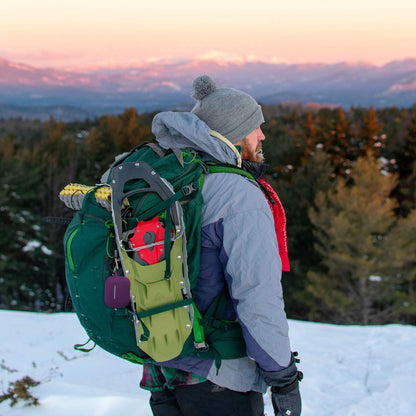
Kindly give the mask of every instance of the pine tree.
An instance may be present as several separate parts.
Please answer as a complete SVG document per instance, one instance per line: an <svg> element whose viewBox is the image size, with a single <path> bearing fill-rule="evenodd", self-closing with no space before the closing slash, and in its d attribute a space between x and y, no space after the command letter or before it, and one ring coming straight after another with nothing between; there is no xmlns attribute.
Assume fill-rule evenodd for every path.
<svg viewBox="0 0 416 416"><path fill-rule="evenodd" d="M116 155L129 151L144 141L153 141L154 138L151 132L151 115L138 115L137 110L133 108L128 108L119 116L112 116L108 115L101 118L98 126L91 129L85 144L88 158L86 174L89 179L95 181L99 180L103 172L111 165Z"/></svg>
<svg viewBox="0 0 416 416"><path fill-rule="evenodd" d="M119 137L116 141L119 143L120 149L118 150L124 151L129 150L146 140L150 140L154 138L151 133L151 127L150 123L143 123L143 117L138 114L136 108L126 108L121 116L122 126Z"/></svg>
<svg viewBox="0 0 416 416"><path fill-rule="evenodd" d="M48 287L45 277L49 271L49 262L51 253L46 237L45 226L42 222L39 204L39 192L42 182L41 172L31 149L21 148L13 138L0 139L0 169L1 173L0 194L0 224L1 228L0 239L0 307L11 309L20 309L39 310L43 307L49 296Z"/></svg>
<svg viewBox="0 0 416 416"><path fill-rule="evenodd" d="M317 131L315 126L315 122L312 113L309 111L307 114L307 118L303 125L303 126L305 130L305 156L308 156L314 153L317 143Z"/></svg>
<svg viewBox="0 0 416 416"><path fill-rule="evenodd" d="M289 179L282 177L272 182L285 208L287 220L288 250L291 267L291 271L283 276L283 288L285 295L285 304L289 317L301 319L308 319L310 310L313 305L310 301L311 297L306 291L306 276L309 269L317 266L320 258L314 247L315 238L312 232L312 228L308 213L308 209L313 205L315 196L320 191L327 191L331 186L331 177L332 169L329 157L323 151L318 149L309 159L307 163L294 172Z"/></svg>
<svg viewBox="0 0 416 416"><path fill-rule="evenodd" d="M400 218L395 228L387 238L385 255L391 260L391 267L390 271L394 285L394 291L390 291L394 298L393 309L394 314L397 320L406 323L416 324L416 221L416 210L414 208L406 218Z"/></svg>
<svg viewBox="0 0 416 416"><path fill-rule="evenodd" d="M322 258L320 271L309 271L308 276L310 283L308 289L316 298L322 316L337 322L368 324L382 321L388 313L380 298L389 284L388 273L389 260L384 255L386 237L395 223L394 210L395 202L389 198L390 193L397 183L395 176L382 174L380 170L380 163L371 154L358 159L349 179L338 178L335 191L319 192L315 200L315 208L309 210L309 217L315 228L314 233L319 243L316 247Z"/></svg>
<svg viewBox="0 0 416 416"><path fill-rule="evenodd" d="M275 175L290 175L294 167L300 165L300 161L303 154L301 149L300 138L295 136L284 124L284 120L278 119L274 119L269 123L265 124L262 128L264 133L267 138L263 143L263 148L265 156L266 162L274 172Z"/></svg>
<svg viewBox="0 0 416 416"><path fill-rule="evenodd" d="M317 121L316 119L317 127L316 126L317 134L317 142L323 144L325 150L326 152L326 146L331 142L332 136L332 128L333 122L332 118L333 112L328 108L324 108L319 111L317 115Z"/></svg>
<svg viewBox="0 0 416 416"><path fill-rule="evenodd" d="M86 173L87 177L97 181L108 166L114 161L114 157L121 151L117 144L117 137L119 137L122 127L122 122L120 118L107 115L100 119L98 126L91 129L85 144L88 157L88 161Z"/></svg>
<svg viewBox="0 0 416 416"><path fill-rule="evenodd" d="M364 156L368 151L372 152L376 156L380 154L380 149L383 145L380 139L379 135L382 127L379 122L375 111L371 105L370 107L366 115L365 115L362 123L359 127L359 134L361 142L360 144L361 150L361 156Z"/></svg>
<svg viewBox="0 0 416 416"><path fill-rule="evenodd" d="M346 117L344 110L339 108L334 111L334 116L331 142L329 144L325 149L332 157L332 162L334 166L335 175L345 175L349 170L351 166L349 147L349 123Z"/></svg>
<svg viewBox="0 0 416 416"><path fill-rule="evenodd" d="M38 167L42 173L42 185L39 190L39 199L38 206L43 217L70 217L72 214L60 200L58 196L63 187L69 183L74 182L78 175L83 160L85 156L81 151L82 147L76 142L72 134L67 132L67 126L61 122L56 122L52 119L47 123L45 134L34 150L34 158ZM65 229L61 225L49 224L46 232L48 245L52 252L49 258L48 270L44 270L44 285L48 288L50 301L50 308L59 310L62 306L64 301L63 293L66 287L64 272L64 262L62 250L62 240ZM45 309L49 305L44 305Z"/></svg>
<svg viewBox="0 0 416 416"><path fill-rule="evenodd" d="M416 107L415 105L412 116L409 122L406 133L405 142L403 148L403 154L399 162L399 173L401 180L401 190L404 200L403 205L406 212L416 207Z"/></svg>

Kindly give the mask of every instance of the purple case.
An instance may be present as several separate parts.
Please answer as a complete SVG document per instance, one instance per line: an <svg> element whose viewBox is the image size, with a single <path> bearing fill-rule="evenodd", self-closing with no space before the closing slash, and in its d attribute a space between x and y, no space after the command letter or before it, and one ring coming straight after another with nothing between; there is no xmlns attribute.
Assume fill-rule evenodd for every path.
<svg viewBox="0 0 416 416"><path fill-rule="evenodd" d="M118 276L116 273L106 279L105 284L105 288L104 301L106 305L111 308L124 308L129 304L130 300L130 283L129 279L124 276Z"/></svg>

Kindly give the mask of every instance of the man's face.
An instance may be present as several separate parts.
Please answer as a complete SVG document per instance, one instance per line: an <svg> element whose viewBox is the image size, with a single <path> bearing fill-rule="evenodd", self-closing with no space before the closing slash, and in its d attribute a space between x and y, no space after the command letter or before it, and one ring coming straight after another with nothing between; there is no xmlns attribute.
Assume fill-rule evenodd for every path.
<svg viewBox="0 0 416 416"><path fill-rule="evenodd" d="M259 127L256 129L239 142L235 144L242 146L242 154L241 152L242 159L244 159L256 162L260 162L260 163L264 161L264 156L262 150L262 141L266 139L260 127Z"/></svg>

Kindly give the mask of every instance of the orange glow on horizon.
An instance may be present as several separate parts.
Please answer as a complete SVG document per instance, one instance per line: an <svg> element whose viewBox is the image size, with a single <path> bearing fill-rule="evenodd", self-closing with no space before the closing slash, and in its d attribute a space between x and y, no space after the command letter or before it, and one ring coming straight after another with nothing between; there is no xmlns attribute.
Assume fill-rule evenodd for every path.
<svg viewBox="0 0 416 416"><path fill-rule="evenodd" d="M174 3L163 0L144 5L128 0L119 0L115 2L92 0L88 1L74 0L66 4L43 0L34 3L28 0L9 1L1 0L2 10L0 17L0 57L40 66L75 66L103 64L120 65L132 61L147 61L151 59L170 59L193 58L216 54L217 59L228 59L230 55L235 61L314 62L366 61L377 64L416 56L416 2L412 0L368 0L364 2L357 0L342 3L320 0L319 4L305 0L297 0L283 6L273 0L259 0L246 5L236 0L223 1L211 0L209 9L188 0L178 0Z"/></svg>

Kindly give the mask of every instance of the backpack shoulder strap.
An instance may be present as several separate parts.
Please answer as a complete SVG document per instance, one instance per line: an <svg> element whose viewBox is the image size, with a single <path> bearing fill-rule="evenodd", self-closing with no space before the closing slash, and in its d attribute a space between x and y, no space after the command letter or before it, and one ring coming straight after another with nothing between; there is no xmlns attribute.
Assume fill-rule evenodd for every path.
<svg viewBox="0 0 416 416"><path fill-rule="evenodd" d="M234 166L220 165L207 165L208 173L230 173L239 174L246 177L254 182L258 186L265 196L272 211L275 225L279 249L279 254L281 258L283 271L290 271L287 246L286 219L284 209L277 194L267 182L261 179L257 180L255 178L252 174L243 169Z"/></svg>
<svg viewBox="0 0 416 416"><path fill-rule="evenodd" d="M253 175L246 171L240 168L234 166L222 165L207 165L208 173L229 173L238 174L242 176L244 176L251 180L255 182L257 182Z"/></svg>

